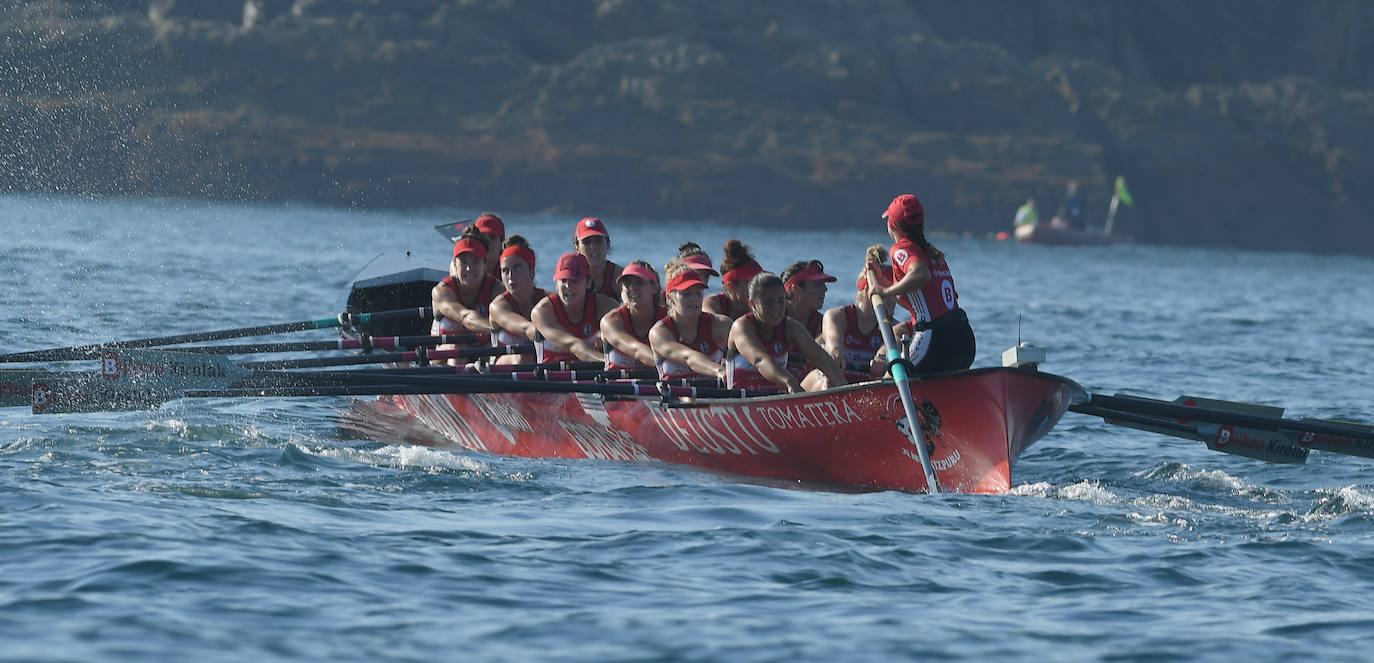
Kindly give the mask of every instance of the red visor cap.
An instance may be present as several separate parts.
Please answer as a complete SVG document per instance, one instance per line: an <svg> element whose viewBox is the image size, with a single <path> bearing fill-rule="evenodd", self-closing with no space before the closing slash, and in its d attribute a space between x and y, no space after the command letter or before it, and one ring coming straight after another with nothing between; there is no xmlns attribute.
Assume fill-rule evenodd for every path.
<svg viewBox="0 0 1374 663"><path fill-rule="evenodd" d="M724 282L747 282L751 280L756 276L764 271L762 267L755 261L751 259L747 262L736 267L724 273L721 277Z"/></svg>
<svg viewBox="0 0 1374 663"><path fill-rule="evenodd" d="M579 241L587 237L594 236L610 237L605 225L599 218L589 217L579 221L575 232L575 239Z"/></svg>
<svg viewBox="0 0 1374 663"><path fill-rule="evenodd" d="M693 270L688 270L680 273L668 282L665 290L669 293L680 290L685 290L696 286L707 287L707 284L700 274Z"/></svg>
<svg viewBox="0 0 1374 663"><path fill-rule="evenodd" d="M824 272L813 264L808 264L806 267L800 270L786 281L785 286L785 291L790 292L797 287L804 281L813 281L836 282L838 278Z"/></svg>
<svg viewBox="0 0 1374 663"><path fill-rule="evenodd" d="M485 259L488 251L485 243L475 238L469 237L460 240L454 244L454 257L467 253L475 254L479 258Z"/></svg>
<svg viewBox="0 0 1374 663"><path fill-rule="evenodd" d="M558 260L554 274L554 279L569 279L576 280L590 277L590 266L585 257L578 253L569 252L562 255Z"/></svg>
<svg viewBox="0 0 1374 663"><path fill-rule="evenodd" d="M647 268L642 265L632 263L624 267L617 281L628 276L632 276L641 278L650 281L657 287L660 283L657 274L651 269Z"/></svg>
<svg viewBox="0 0 1374 663"><path fill-rule="evenodd" d="M683 258L682 262L693 270L698 270L705 271L715 276L720 276L720 273L714 269L710 261L709 257L703 254L694 254Z"/></svg>

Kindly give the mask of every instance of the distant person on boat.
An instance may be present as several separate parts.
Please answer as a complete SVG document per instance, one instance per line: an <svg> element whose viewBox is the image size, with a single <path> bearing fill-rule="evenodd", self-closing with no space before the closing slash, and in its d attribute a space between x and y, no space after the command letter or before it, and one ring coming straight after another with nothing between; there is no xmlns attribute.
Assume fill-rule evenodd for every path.
<svg viewBox="0 0 1374 663"><path fill-rule="evenodd" d="M1038 223L1038 212L1035 205L1035 199L1032 197L1028 197L1025 203L1017 209L1014 219L1014 226L1018 227L1023 226L1032 226Z"/></svg>
<svg viewBox="0 0 1374 663"><path fill-rule="evenodd" d="M535 339L537 328L530 319L532 309L540 301L546 298L549 293L535 285L535 270L536 258L526 239L517 233L507 238L499 261L501 278L506 291L492 301L489 311L494 345L510 345L522 342L529 342ZM525 354L501 356L495 360L494 364L512 364L533 362L536 354L532 351Z"/></svg>
<svg viewBox="0 0 1374 663"><path fill-rule="evenodd" d="M621 272L621 266L607 259L611 249L611 242L605 225L599 218L587 217L578 222L574 237L574 250L584 256L588 262L591 272L591 287L593 292L613 298L618 298L617 280Z"/></svg>
<svg viewBox="0 0 1374 663"><path fill-rule="evenodd" d="M450 267L451 276L446 277L432 288L431 294L434 320L431 326L431 335L489 332L491 328L488 317L490 302L503 290L498 281L486 271L487 246L474 226L469 226L454 246L454 257ZM444 344L435 349L454 349L456 345ZM454 358L448 362L455 365L459 362Z"/></svg>
<svg viewBox="0 0 1374 663"><path fill-rule="evenodd" d="M822 334L824 347L840 364L847 380L852 383L880 378L887 365L886 355L882 351L885 346L875 310L870 297L872 291L868 279L870 266L878 275L878 286L887 286L893 283L891 266L886 263L886 254L880 245L868 249L866 266L857 279L857 294L852 304L830 309L825 313Z"/></svg>
<svg viewBox="0 0 1374 663"><path fill-rule="evenodd" d="M887 221L888 232L894 242L889 252L892 261L894 284L874 287L873 292L886 298L898 298L902 305L912 312L913 336L907 357L918 374L967 369L976 355L975 338L964 311L959 306L953 277L943 253L929 243L924 234L924 210L919 200L912 194L903 194L894 199L883 216Z"/></svg>
<svg viewBox="0 0 1374 663"><path fill-rule="evenodd" d="M786 293L783 280L775 274L765 272L754 277L748 287L750 311L733 322L730 333L728 349L733 357L731 369L733 373L732 388L747 388L778 387L790 393L821 390L846 384L844 376L837 363L816 341L802 323L787 316ZM787 369L788 358L794 351L802 355L805 361L816 368L800 380Z"/></svg>
<svg viewBox="0 0 1374 663"><path fill-rule="evenodd" d="M480 237L487 245L489 257L499 255L504 247L506 234L504 224L501 217L491 212L483 212L472 225L480 232ZM500 260L488 260L488 272L500 280Z"/></svg>
<svg viewBox="0 0 1374 663"><path fill-rule="evenodd" d="M534 306L530 316L542 338L542 361L606 361L600 347L600 319L618 306L615 299L590 291L591 269L585 257L578 253L566 253L559 259L554 274L556 290Z"/></svg>
<svg viewBox="0 0 1374 663"><path fill-rule="evenodd" d="M657 368L662 379L684 379L704 376L724 381L727 374L722 361L733 321L725 316L702 311L707 285L698 268L682 259L674 259L665 269L665 276L669 279L666 288L668 303L668 314L651 329L649 338L651 347L657 358Z"/></svg>
<svg viewBox="0 0 1374 663"><path fill-rule="evenodd" d="M658 274L649 263L636 259L624 268L618 280L621 287L621 305L602 317L600 323L600 334L606 345L606 369L610 370L654 367L655 357L649 343L649 333L655 323L667 314Z"/></svg>
<svg viewBox="0 0 1374 663"><path fill-rule="evenodd" d="M682 260L685 264L699 273L709 288L711 276L720 276L720 272L714 269L708 254L695 242L685 242L679 246L678 259ZM665 278L667 278L665 265Z"/></svg>
<svg viewBox="0 0 1374 663"><path fill-rule="evenodd" d="M787 295L788 315L802 323L808 331L819 341L821 335L824 301L828 290L827 283L836 282L837 278L824 272L824 265L818 260L794 262L785 269L781 275Z"/></svg>
<svg viewBox="0 0 1374 663"><path fill-rule="evenodd" d="M731 239L725 243L723 251L724 255L720 267L721 276L723 284L723 292L714 294L706 298L704 309L709 312L726 316L734 320L748 313L750 309L749 296L749 284L754 277L764 271L754 258L748 246L736 239Z"/></svg>
<svg viewBox="0 0 1374 663"><path fill-rule="evenodd" d="M1067 185L1066 192L1055 217L1056 225L1062 225L1070 229L1084 229L1084 209L1082 197L1079 191L1079 185L1076 180L1072 180Z"/></svg>

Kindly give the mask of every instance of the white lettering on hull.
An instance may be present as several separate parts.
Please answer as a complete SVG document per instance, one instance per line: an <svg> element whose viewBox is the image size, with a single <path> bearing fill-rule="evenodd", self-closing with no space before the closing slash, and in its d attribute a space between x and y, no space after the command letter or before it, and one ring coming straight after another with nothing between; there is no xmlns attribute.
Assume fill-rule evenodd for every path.
<svg viewBox="0 0 1374 663"><path fill-rule="evenodd" d="M654 460L643 446L635 442L629 434L623 431L597 426L589 426L572 422L558 421L559 425L569 436L585 457L606 460L645 461Z"/></svg>

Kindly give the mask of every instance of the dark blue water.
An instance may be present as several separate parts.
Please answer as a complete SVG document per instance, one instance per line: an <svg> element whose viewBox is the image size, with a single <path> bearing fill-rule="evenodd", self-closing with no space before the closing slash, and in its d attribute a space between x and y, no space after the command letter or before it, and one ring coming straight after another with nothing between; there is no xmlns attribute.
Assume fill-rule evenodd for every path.
<svg viewBox="0 0 1374 663"><path fill-rule="evenodd" d="M692 470L601 462L517 459L417 447L341 434L335 419L349 408L346 399L187 400L147 412L35 416L19 408L0 409L0 659L18 661L550 660L555 661L1034 660L1368 660L1374 631L1374 462L1314 452L1305 467L1268 465L1072 414L1022 458L1009 496L856 495L759 487ZM1141 246L1082 249L1017 246L975 239L942 239L979 340L978 365L993 365L1020 334L1050 351L1046 369L1074 378L1092 390L1171 398L1182 393L1285 405L1290 414L1374 421L1374 260ZM448 249L432 227L455 216L167 201L101 201L0 197L0 352L331 316L341 309L349 277L379 251L408 249L443 264ZM737 235L753 245L765 267L816 256L840 276L830 303L848 301L864 247L885 238L876 212L840 232L781 235L747 227L609 219L615 259L663 263L684 239L698 240L717 260L723 239ZM544 285L576 218L508 215L508 226L534 240Z"/></svg>

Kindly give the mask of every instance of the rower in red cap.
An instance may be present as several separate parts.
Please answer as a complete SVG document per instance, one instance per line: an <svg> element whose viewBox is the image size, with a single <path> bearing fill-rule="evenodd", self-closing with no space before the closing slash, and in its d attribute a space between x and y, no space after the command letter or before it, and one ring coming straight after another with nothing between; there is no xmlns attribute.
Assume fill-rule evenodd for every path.
<svg viewBox="0 0 1374 663"><path fill-rule="evenodd" d="M796 262L788 266L781 275L787 295L789 317L801 321L808 331L819 341L821 334L822 312L827 289L826 283L836 282L837 278L824 272L824 265L818 260Z"/></svg>
<svg viewBox="0 0 1374 663"><path fill-rule="evenodd" d="M648 340L650 331L654 324L666 314L658 275L649 263L636 259L623 269L618 280L621 287L621 305L604 316L600 323L601 336L606 345L606 369L610 370L654 367L655 358Z"/></svg>
<svg viewBox="0 0 1374 663"><path fill-rule="evenodd" d="M733 364L734 376L730 388L780 387L791 393L820 390L847 384L835 359L816 343L815 339L800 322L787 316L784 283L777 275L765 272L753 277L748 287L750 312L734 321L729 338L729 349L737 351ZM794 350L801 354L805 361L816 368L800 380L787 370L788 357Z"/></svg>
<svg viewBox="0 0 1374 663"><path fill-rule="evenodd" d="M867 275L870 267L878 273L878 286L892 285L892 267L886 263L886 254L881 246L872 246L868 251L865 269L861 271L856 284L857 292L854 303L830 309L825 313L822 328L823 344L829 353L840 362L846 378L851 383L880 378L887 364L884 341L870 296L871 290Z"/></svg>
<svg viewBox="0 0 1374 663"><path fill-rule="evenodd" d="M617 283L622 267L607 259L611 246L608 232L605 225L599 218L589 217L579 221L574 234L574 250L587 259L590 271L592 291L613 298L617 298Z"/></svg>
<svg viewBox="0 0 1374 663"><path fill-rule="evenodd" d="M710 287L710 276L720 277L720 273L714 269L708 254L695 242L686 242L679 246L679 252L677 258L700 275L708 288Z"/></svg>
<svg viewBox="0 0 1374 663"><path fill-rule="evenodd" d="M878 286L872 290L886 299L895 297L912 312L914 331L908 358L914 364L916 373L930 373L968 369L976 353L975 337L965 313L959 306L953 277L943 253L929 243L924 234L924 210L919 200L912 194L903 194L893 199L883 216L887 221L888 233L895 242L889 251L892 260L894 283L890 286Z"/></svg>
<svg viewBox="0 0 1374 663"><path fill-rule="evenodd" d="M702 307L707 284L699 270L686 260L679 258L669 263L664 272L669 279L666 289L668 302L668 315L655 325L649 335L650 344L656 357L660 377L664 379L682 379L703 376L725 381L726 372L722 361L732 322L728 317L703 311Z"/></svg>
<svg viewBox="0 0 1374 663"><path fill-rule="evenodd" d="M509 345L534 340L537 330L530 318L533 307L547 296L547 291L535 285L535 270L536 258L526 239L517 233L507 238L499 261L501 278L506 291L492 301L489 312L494 345ZM527 363L535 360L535 354L531 352L517 355L502 355L495 360L494 364L508 364Z"/></svg>
<svg viewBox="0 0 1374 663"><path fill-rule="evenodd" d="M493 297L505 289L486 270L487 245L480 237L475 227L469 226L454 246L454 257L450 267L451 276L446 277L432 288L431 294L434 318L431 328L431 335L471 332L488 332L491 328L488 317L489 307ZM449 349L456 346L444 345L437 349ZM456 358L449 363L458 363Z"/></svg>
<svg viewBox="0 0 1374 663"><path fill-rule="evenodd" d="M757 275L765 271L754 258L748 246L736 239L726 241L723 249L724 257L721 263L721 275L724 291L707 297L704 306L704 310L729 317L734 321L750 311L749 294L749 283Z"/></svg>
<svg viewBox="0 0 1374 663"><path fill-rule="evenodd" d="M543 361L604 361L605 357L600 348L600 320L607 313L616 308L617 302L609 297L590 291L590 267L585 257L578 253L565 253L558 261L554 274L556 289L532 309L531 318L543 339Z"/></svg>

